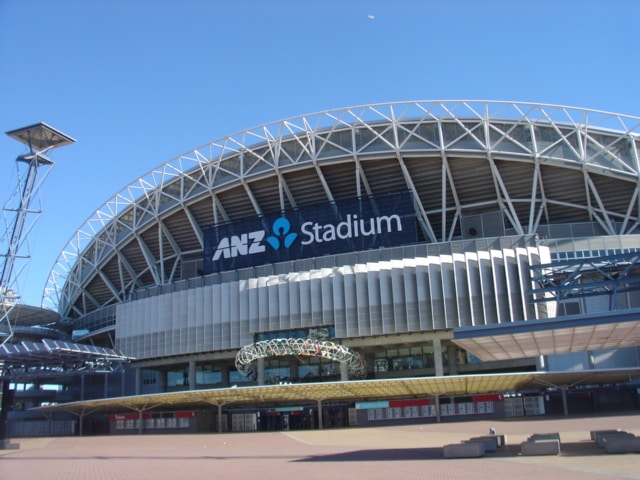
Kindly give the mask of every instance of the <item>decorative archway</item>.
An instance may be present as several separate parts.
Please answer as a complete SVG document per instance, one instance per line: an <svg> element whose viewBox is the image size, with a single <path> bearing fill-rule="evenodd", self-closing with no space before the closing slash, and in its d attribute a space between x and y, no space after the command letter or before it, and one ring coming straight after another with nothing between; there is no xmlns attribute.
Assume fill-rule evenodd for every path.
<svg viewBox="0 0 640 480"><path fill-rule="evenodd" d="M255 379L256 373L253 362L261 358L276 356L308 356L325 358L345 364L348 368L350 377L355 378L363 378L366 373L365 363L359 354L355 351L337 343L308 338L280 338L261 341L242 347L236 356L235 365L238 371L244 376Z"/></svg>

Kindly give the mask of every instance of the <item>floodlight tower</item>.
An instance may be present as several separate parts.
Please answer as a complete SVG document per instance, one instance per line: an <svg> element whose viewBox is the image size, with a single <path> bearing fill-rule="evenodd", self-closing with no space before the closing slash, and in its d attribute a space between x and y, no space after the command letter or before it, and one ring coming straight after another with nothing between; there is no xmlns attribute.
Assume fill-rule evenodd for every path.
<svg viewBox="0 0 640 480"><path fill-rule="evenodd" d="M8 136L28 146L29 153L18 156L16 160L19 172L17 189L11 197L4 209L5 215L9 214L13 221L5 221L5 232L1 232L3 241L7 242L6 251L0 258L0 345L5 343L13 336L13 330L10 314L19 299L16 281L24 265L19 270L15 268L17 259L28 260L30 257L28 252L22 252L21 249L35 220L27 226L27 217L32 214L40 214L39 208L33 211L30 207L32 202L39 194L39 188L46 175L38 175L40 166L53 166L53 162L45 154L51 149L73 143L74 139L44 123L40 123L7 132ZM26 174L23 181L20 177L21 166L26 166Z"/></svg>

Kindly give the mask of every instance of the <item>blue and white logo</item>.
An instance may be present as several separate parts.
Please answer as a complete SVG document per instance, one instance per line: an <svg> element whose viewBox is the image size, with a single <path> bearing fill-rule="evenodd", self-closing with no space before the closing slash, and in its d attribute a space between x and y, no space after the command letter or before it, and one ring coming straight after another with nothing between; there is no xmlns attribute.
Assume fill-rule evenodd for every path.
<svg viewBox="0 0 640 480"><path fill-rule="evenodd" d="M266 238L267 243L275 250L279 250L282 244L285 248L289 248L299 235L294 232L290 232L291 228L291 225L288 219L284 217L279 217L273 224L272 229L273 235Z"/></svg>

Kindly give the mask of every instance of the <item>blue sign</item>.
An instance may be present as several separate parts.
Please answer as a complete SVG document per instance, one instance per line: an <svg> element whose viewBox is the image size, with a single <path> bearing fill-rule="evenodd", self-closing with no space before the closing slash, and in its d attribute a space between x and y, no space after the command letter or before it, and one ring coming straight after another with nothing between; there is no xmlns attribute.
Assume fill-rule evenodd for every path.
<svg viewBox="0 0 640 480"><path fill-rule="evenodd" d="M414 243L417 237L416 228L416 219L411 196L408 191L302 208L275 215L260 217L232 223L213 226L204 230L204 274L285 261Z"/></svg>

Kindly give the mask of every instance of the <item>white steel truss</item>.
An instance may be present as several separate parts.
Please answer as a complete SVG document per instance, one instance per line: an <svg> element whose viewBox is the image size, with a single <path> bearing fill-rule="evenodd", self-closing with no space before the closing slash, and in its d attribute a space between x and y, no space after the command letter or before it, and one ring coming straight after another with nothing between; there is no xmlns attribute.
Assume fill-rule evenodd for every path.
<svg viewBox="0 0 640 480"><path fill-rule="evenodd" d="M104 305L118 303L140 288L168 284L180 279L181 263L202 253L204 226L346 197L403 189L411 191L423 242L447 242L459 237L464 217L498 211L516 235L535 234L542 224L582 221L597 223L607 235L637 233L640 226L640 178L639 173L640 117L555 105L475 101L423 101L360 106L321 112L267 124L208 143L151 170L108 200L77 230L54 264L44 294L43 305L55 308L64 316L81 316Z"/></svg>

